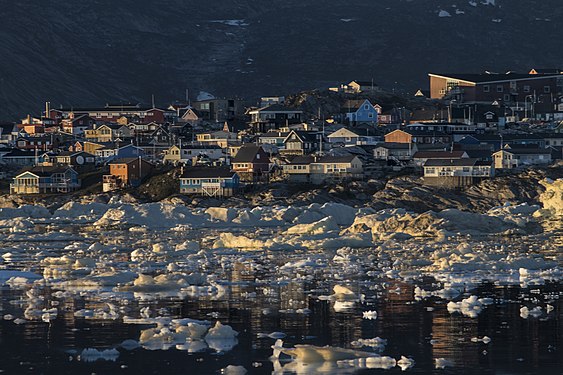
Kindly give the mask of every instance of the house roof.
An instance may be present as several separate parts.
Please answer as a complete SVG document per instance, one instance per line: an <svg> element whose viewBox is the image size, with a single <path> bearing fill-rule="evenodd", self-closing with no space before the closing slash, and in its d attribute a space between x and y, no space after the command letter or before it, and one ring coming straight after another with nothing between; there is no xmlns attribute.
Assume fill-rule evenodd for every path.
<svg viewBox="0 0 563 375"><path fill-rule="evenodd" d="M65 173L69 170L76 173L71 167L51 166L34 166L36 167L27 168L22 171L17 177L25 173L31 173L40 177L47 177L53 174L58 173Z"/></svg>
<svg viewBox="0 0 563 375"><path fill-rule="evenodd" d="M309 155L305 156L297 156L291 160L288 164L305 164L318 163L322 164L331 163L348 163L358 156L349 154L347 155L328 155L317 157Z"/></svg>
<svg viewBox="0 0 563 375"><path fill-rule="evenodd" d="M31 151L16 149L15 149L4 155L3 158L16 157L26 157L35 156L35 151Z"/></svg>
<svg viewBox="0 0 563 375"><path fill-rule="evenodd" d="M223 149L219 146L214 144L193 144L195 145L189 144L183 144L182 147L182 149L194 149L203 150L208 149L206 150L215 149Z"/></svg>
<svg viewBox="0 0 563 375"><path fill-rule="evenodd" d="M284 141L284 142L289 141L290 141L290 137L292 133L296 134L301 141L306 142L310 142L312 143L317 142L318 136L319 133L315 132L302 131L298 130L292 130L288 135Z"/></svg>
<svg viewBox="0 0 563 375"><path fill-rule="evenodd" d="M261 150L261 146L259 146L252 144L245 144L240 148L235 157L233 160L233 163L245 163L253 162L255 158L257 153Z"/></svg>
<svg viewBox="0 0 563 375"><path fill-rule="evenodd" d="M397 131L401 131L409 134L413 136L449 136L449 134L445 132L441 131L427 130L405 129L398 129L386 134L387 135Z"/></svg>
<svg viewBox="0 0 563 375"><path fill-rule="evenodd" d="M143 161L144 163L148 164L152 164L152 163L144 159L137 157L133 157L131 158L122 158L116 159L112 161L109 163L110 165L113 164L113 165L118 164L130 164L139 160L139 159Z"/></svg>
<svg viewBox="0 0 563 375"><path fill-rule="evenodd" d="M350 155L333 156L331 155L322 156L316 160L316 163L348 163L352 161L352 160L358 156L354 155Z"/></svg>
<svg viewBox="0 0 563 375"><path fill-rule="evenodd" d="M361 86L377 86L377 84L375 82L371 81L366 81L354 80L349 83L355 83Z"/></svg>
<svg viewBox="0 0 563 375"><path fill-rule="evenodd" d="M418 159L447 159L452 158L456 159L458 158L462 158L465 153L467 152L463 151L417 151L413 156L413 158Z"/></svg>
<svg viewBox="0 0 563 375"><path fill-rule="evenodd" d="M333 132L328 135L328 138L333 138L352 137L356 137L359 135L349 129L343 128L342 128Z"/></svg>
<svg viewBox="0 0 563 375"><path fill-rule="evenodd" d="M558 74L521 74L517 73L497 74L496 73L490 74L485 73L483 74L449 73L450 74L435 74L431 73L428 75L443 78L449 78L474 84L493 83L499 82L498 83L518 80L535 79L544 79L548 77L552 77L561 76Z"/></svg>
<svg viewBox="0 0 563 375"><path fill-rule="evenodd" d="M255 112L278 112L276 113L284 112L297 113L301 113L304 111L294 108L286 107L286 106L279 104L272 104L267 106L252 110L250 113Z"/></svg>
<svg viewBox="0 0 563 375"><path fill-rule="evenodd" d="M290 132L285 132L269 130L268 132L260 135L259 138L273 137L280 138L286 138L289 133Z"/></svg>
<svg viewBox="0 0 563 375"><path fill-rule="evenodd" d="M313 156L309 155L306 155L302 156L297 156L290 160L291 161L287 164L308 164L312 163L315 159Z"/></svg>
<svg viewBox="0 0 563 375"><path fill-rule="evenodd" d="M474 158L461 158L459 159L429 159L424 163L424 167L429 167L450 166L475 166L478 160ZM490 165L490 163L487 163L483 165Z"/></svg>
<svg viewBox="0 0 563 375"><path fill-rule="evenodd" d="M520 148L510 149L506 148L496 152L496 153L504 151L504 152L516 155L540 155L551 154L551 151L547 149L533 148Z"/></svg>
<svg viewBox="0 0 563 375"><path fill-rule="evenodd" d="M406 143L385 142L384 142L382 143L378 143L375 148L395 149L409 149L409 146L412 147L412 144Z"/></svg>
<svg viewBox="0 0 563 375"><path fill-rule="evenodd" d="M229 178L235 175L236 173L225 167L207 168L197 167L190 168L184 169L184 173L182 174L182 178L218 178L216 177L225 178Z"/></svg>

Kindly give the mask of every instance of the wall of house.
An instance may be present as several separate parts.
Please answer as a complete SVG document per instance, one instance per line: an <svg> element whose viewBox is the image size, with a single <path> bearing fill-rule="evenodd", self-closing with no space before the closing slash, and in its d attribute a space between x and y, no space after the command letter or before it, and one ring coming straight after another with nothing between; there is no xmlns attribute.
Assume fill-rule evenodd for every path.
<svg viewBox="0 0 563 375"><path fill-rule="evenodd" d="M405 132L399 131L395 131L385 135L385 142L392 143L411 143L412 139L411 135Z"/></svg>

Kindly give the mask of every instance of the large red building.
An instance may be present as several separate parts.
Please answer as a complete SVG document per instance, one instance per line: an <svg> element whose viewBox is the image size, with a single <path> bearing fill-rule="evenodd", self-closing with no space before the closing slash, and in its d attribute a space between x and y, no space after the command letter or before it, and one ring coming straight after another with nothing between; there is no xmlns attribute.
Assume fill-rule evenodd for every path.
<svg viewBox="0 0 563 375"><path fill-rule="evenodd" d="M558 70L552 70L548 73L538 73L539 69L526 74L509 73L503 74L490 73L484 74L429 74L431 99L449 99L461 104L494 104L523 110L529 113L548 113L563 112L563 108L559 104L563 103L563 74Z"/></svg>

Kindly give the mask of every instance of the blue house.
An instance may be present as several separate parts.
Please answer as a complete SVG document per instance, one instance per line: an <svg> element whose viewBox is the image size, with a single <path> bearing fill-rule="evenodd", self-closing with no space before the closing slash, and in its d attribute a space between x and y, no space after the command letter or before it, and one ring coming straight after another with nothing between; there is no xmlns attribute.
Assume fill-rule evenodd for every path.
<svg viewBox="0 0 563 375"><path fill-rule="evenodd" d="M345 117L348 122L352 125L360 124L365 123L372 125L376 125L378 122L378 116L381 110L381 107L375 106L367 99L366 100L357 102L353 105L345 106L344 109L346 110Z"/></svg>
<svg viewBox="0 0 563 375"><path fill-rule="evenodd" d="M184 169L180 181L180 192L187 194L198 194L213 197L226 197L235 195L239 189L240 183L240 179L237 173L225 167L214 168L210 167L194 167Z"/></svg>
<svg viewBox="0 0 563 375"><path fill-rule="evenodd" d="M80 189L81 183L78 177L78 173L70 167L46 167L38 166L26 170L14 177L13 182L10 186L10 194L29 194L52 193L66 193Z"/></svg>

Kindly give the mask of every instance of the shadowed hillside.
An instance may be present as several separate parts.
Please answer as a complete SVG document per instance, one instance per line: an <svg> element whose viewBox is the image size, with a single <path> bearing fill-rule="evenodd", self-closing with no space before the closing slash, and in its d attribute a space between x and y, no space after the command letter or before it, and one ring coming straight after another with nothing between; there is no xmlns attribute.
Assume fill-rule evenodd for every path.
<svg viewBox="0 0 563 375"><path fill-rule="evenodd" d="M532 67L560 67L563 56L563 50L558 46L557 27L563 13L559 0L526 1L396 0L273 0L266 2L243 0L163 0L158 2L142 0L85 0L80 2L57 0L0 0L0 119L15 119L29 112L38 114L47 99L54 105L99 105L108 102L131 101L150 102L151 94L155 94L157 105L184 98L186 87L195 95L198 90L206 90L218 95L235 95L251 98L332 85L351 79L371 79L390 90L413 90L427 84L426 73L430 71L526 70Z"/></svg>

